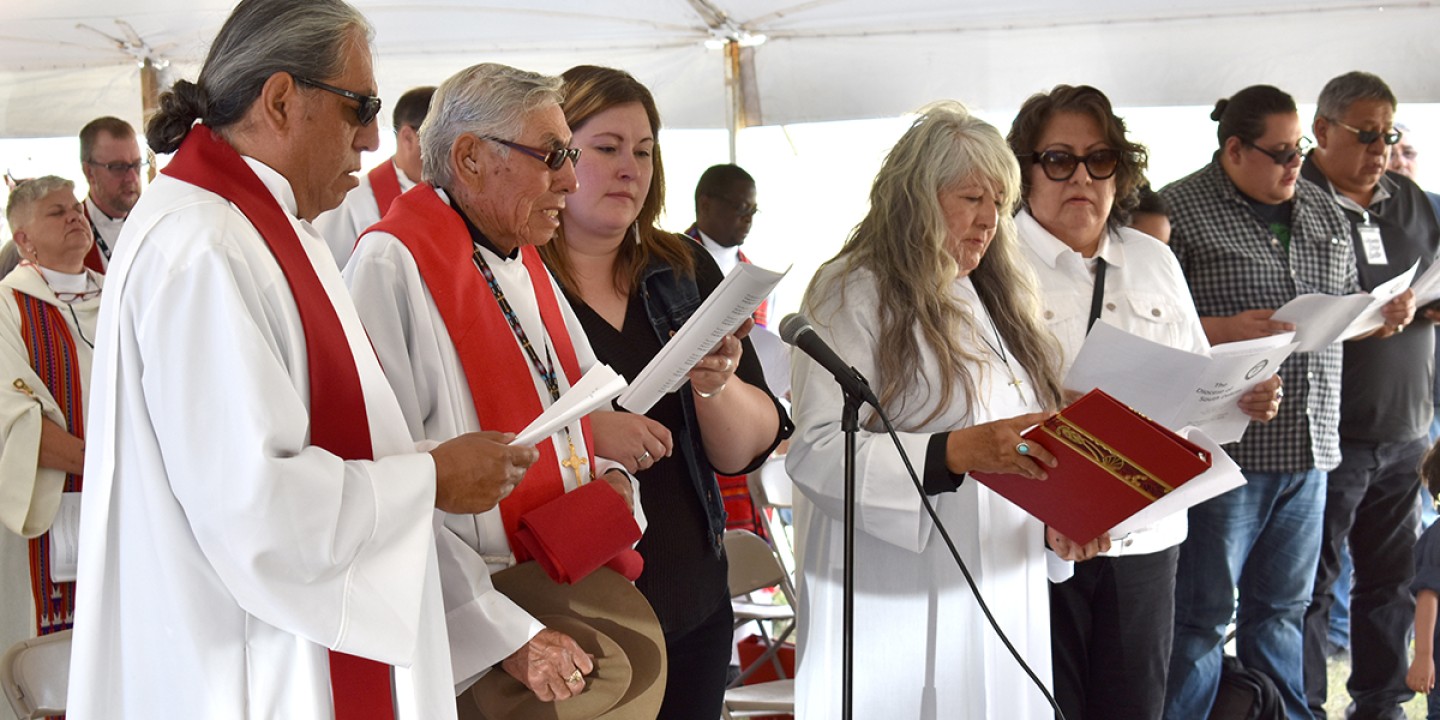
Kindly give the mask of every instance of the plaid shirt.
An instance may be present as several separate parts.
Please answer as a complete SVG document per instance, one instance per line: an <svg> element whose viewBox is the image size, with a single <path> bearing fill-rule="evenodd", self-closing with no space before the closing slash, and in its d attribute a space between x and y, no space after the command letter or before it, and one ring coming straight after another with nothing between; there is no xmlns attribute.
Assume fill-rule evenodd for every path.
<svg viewBox="0 0 1440 720"><path fill-rule="evenodd" d="M1233 184L1217 161L1160 191L1171 207L1172 247L1181 265L1201 317L1223 317L1254 309L1277 309L1299 295L1313 293L1340 295L1359 291L1348 225L1327 192L1303 178L1297 181L1291 219L1291 240L1288 252ZM1315 353L1295 353L1279 368L1286 393L1278 414L1270 423L1252 423L1242 440L1225 448L1242 469L1253 472L1286 473L1333 469L1340 461L1338 430L1342 365L1342 346L1337 343Z"/></svg>

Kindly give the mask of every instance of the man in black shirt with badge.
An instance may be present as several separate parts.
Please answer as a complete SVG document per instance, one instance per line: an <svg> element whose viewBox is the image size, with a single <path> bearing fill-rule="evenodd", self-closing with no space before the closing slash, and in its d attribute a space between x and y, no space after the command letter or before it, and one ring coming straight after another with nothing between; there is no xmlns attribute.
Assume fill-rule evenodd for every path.
<svg viewBox="0 0 1440 720"><path fill-rule="evenodd" d="M1408 632L1415 604L1408 588L1414 572L1412 547L1416 539L1418 464L1427 446L1427 432L1432 416L1431 391L1434 368L1435 335L1430 322L1422 320L1345 343L1341 391L1341 463L1328 477L1322 545L1312 600L1305 619L1305 677L1308 703L1317 718L1323 718L1327 687L1325 650L1330 606L1342 548L1347 539L1355 562L1351 611L1352 669L1348 685L1355 720L1405 718L1399 705L1413 696L1406 686ZM1313 129L1317 143L1300 174L1329 192L1350 223L1359 283L1367 292L1419 262L1417 273L1424 273L1440 248L1440 222L1421 189L1407 177L1386 170L1389 152L1402 136L1392 125L1397 98L1377 75L1353 71L1329 81L1320 94Z"/></svg>

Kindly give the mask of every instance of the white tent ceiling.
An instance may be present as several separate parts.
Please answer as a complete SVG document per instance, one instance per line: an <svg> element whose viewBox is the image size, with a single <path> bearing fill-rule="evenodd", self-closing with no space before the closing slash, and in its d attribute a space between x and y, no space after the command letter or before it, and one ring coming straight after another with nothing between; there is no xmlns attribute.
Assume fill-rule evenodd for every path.
<svg viewBox="0 0 1440 720"><path fill-rule="evenodd" d="M1380 73L1406 103L1440 101L1440 5L1424 0L1381 5L1340 0L1284 0L1262 5L1250 0L1092 0L1085 2L1025 0L981 4L963 0L536 0L529 2L439 0L415 3L357 0L377 29L375 48L381 93L390 102L411 85L434 84L462 67L488 59L552 73L583 62L627 68L653 89L668 126L724 127L726 115L722 52L705 46L715 35L742 31L768 37L751 56L759 124L893 116L945 96L979 107L1016 107L1028 94L1060 82L1096 84L1120 105L1205 105L1250 83L1274 83L1309 103L1327 78L1354 68ZM168 63L167 77L194 77L207 45L234 3L224 0L6 0L0 4L0 137L67 136L96 114L116 114L138 123L140 116L140 55ZM106 35L144 47L125 50Z"/></svg>

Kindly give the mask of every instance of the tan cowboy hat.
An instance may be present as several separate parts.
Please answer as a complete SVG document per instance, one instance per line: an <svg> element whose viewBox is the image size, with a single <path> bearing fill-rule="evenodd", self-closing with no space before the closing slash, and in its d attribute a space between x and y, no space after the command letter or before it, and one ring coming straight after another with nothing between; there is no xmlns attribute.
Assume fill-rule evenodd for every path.
<svg viewBox="0 0 1440 720"><path fill-rule="evenodd" d="M585 651L595 657L595 670L586 677L586 686L580 694L564 701L542 702L525 685L497 667L479 680L468 695L479 708L481 717L493 720L653 720L658 713L664 693L667 669L664 636L654 612L640 592L622 576L603 566L572 586L553 582L536 562L526 562L492 576L495 588L550 628L571 636ZM465 704L467 695L458 702Z"/></svg>

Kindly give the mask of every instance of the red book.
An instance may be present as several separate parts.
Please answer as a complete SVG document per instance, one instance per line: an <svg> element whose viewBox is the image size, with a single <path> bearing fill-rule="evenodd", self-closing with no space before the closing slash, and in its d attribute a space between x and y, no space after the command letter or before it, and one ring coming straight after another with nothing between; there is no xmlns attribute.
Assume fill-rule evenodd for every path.
<svg viewBox="0 0 1440 720"><path fill-rule="evenodd" d="M1022 434L1030 444L1043 446L1057 458L1057 467L1048 469L1048 480L1040 481L1017 475L974 472L970 475L1067 537L1083 545L1210 468L1211 461L1208 452L1096 388L1051 418Z"/></svg>

